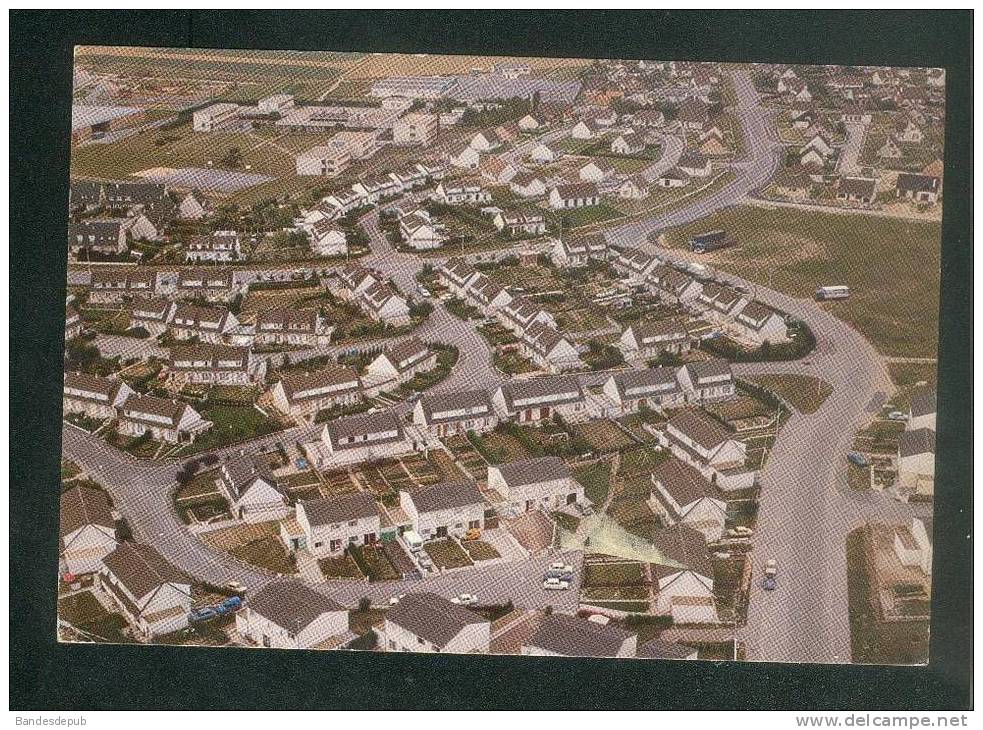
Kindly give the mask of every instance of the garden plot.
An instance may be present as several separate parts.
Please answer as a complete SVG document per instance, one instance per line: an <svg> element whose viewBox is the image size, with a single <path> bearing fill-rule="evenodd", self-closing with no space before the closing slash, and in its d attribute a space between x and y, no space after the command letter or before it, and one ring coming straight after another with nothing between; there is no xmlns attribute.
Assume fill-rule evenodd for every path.
<svg viewBox="0 0 983 730"><path fill-rule="evenodd" d="M455 435L444 439L444 444L450 451L457 463L474 479L485 478L488 464L483 456L465 436Z"/></svg>
<svg viewBox="0 0 983 730"><path fill-rule="evenodd" d="M612 421L603 420L597 420L589 423L576 424L571 427L573 433L586 441L592 451L604 453L622 450L636 442Z"/></svg>
<svg viewBox="0 0 983 730"><path fill-rule="evenodd" d="M243 562L280 574L293 575L297 572L293 556L288 552L279 536L280 521L258 523L237 525L203 534L202 539L211 546L225 551Z"/></svg>

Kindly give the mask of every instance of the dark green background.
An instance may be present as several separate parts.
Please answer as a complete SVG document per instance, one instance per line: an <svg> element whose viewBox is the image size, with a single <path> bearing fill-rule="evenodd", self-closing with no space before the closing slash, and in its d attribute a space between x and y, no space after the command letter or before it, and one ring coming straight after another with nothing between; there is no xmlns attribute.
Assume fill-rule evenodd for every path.
<svg viewBox="0 0 983 730"><path fill-rule="evenodd" d="M971 549L972 509L972 14L968 12L835 11L811 12L458 12L440 11L362 12L14 11L10 13L10 281L10 515L10 709L418 708L805 709L965 708L971 705L972 601ZM55 593L65 257L73 44L426 52L946 67L947 72L946 187L943 260L932 648L929 668L896 668L644 662L502 657L469 657L57 645Z"/></svg>

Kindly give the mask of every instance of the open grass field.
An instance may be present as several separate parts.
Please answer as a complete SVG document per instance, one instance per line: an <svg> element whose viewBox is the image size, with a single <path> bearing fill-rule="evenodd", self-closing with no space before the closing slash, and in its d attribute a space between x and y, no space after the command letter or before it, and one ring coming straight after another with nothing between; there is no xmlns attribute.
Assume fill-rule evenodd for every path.
<svg viewBox="0 0 983 730"><path fill-rule="evenodd" d="M832 386L823 380L810 376L786 374L780 375L763 374L750 377L752 381L776 393L802 413L810 414L815 412L832 392Z"/></svg>
<svg viewBox="0 0 983 730"><path fill-rule="evenodd" d="M737 238L740 246L703 255L699 260L798 297L812 297L817 286L825 284L848 284L852 293L850 298L822 305L857 328L885 355L935 357L938 344L938 303L940 280L940 246L941 229L939 224L859 215L841 215L788 209L772 210L744 206L724 211L700 222L670 230L666 235L667 246L683 249L692 235L721 227Z"/></svg>
<svg viewBox="0 0 983 730"><path fill-rule="evenodd" d="M355 79L369 79L400 75L447 75L466 74L473 68L481 68L489 71L495 63L521 63L530 65L537 76L559 69L577 69L585 67L591 63L589 59L532 57L504 57L456 55L404 54L372 54L362 58L346 73L346 78Z"/></svg>

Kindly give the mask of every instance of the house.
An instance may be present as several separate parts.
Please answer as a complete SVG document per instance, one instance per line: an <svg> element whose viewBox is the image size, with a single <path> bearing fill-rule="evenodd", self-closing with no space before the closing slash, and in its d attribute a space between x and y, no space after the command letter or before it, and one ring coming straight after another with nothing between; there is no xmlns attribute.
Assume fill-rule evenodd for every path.
<svg viewBox="0 0 983 730"><path fill-rule="evenodd" d="M473 170L478 169L480 162L480 153L470 146L466 146L456 154L450 157L450 163L453 167Z"/></svg>
<svg viewBox="0 0 983 730"><path fill-rule="evenodd" d="M811 172L821 172L826 166L827 162L827 158L814 149L806 149L801 152L799 163L799 167Z"/></svg>
<svg viewBox="0 0 983 730"><path fill-rule="evenodd" d="M232 231L218 231L210 235L192 236L184 245L184 259L188 262L199 262L203 261L218 262L228 262L238 260L241 256L241 242L238 234Z"/></svg>
<svg viewBox="0 0 983 730"><path fill-rule="evenodd" d="M894 126L894 135L896 140L903 143L920 144L924 138L924 134L917 124L911 118L904 118L897 120Z"/></svg>
<svg viewBox="0 0 983 730"><path fill-rule="evenodd" d="M370 287L380 282L380 280L374 272L356 263L349 263L336 273L340 281L350 294L356 296L361 294Z"/></svg>
<svg viewBox="0 0 983 730"><path fill-rule="evenodd" d="M329 345L334 327L315 309L292 309L284 308L263 311L256 315L255 332L254 340L257 345L286 345L308 347Z"/></svg>
<svg viewBox="0 0 983 730"><path fill-rule="evenodd" d="M443 243L444 239L440 226L433 221L429 213L424 209L418 209L399 217L399 232L401 240L408 246L416 250L429 250L437 248Z"/></svg>
<svg viewBox="0 0 983 730"><path fill-rule="evenodd" d="M333 600L296 580L278 580L266 585L250 597L245 607L236 614L235 624L238 634L256 645L267 648L290 649L337 648L338 639L349 632L348 611Z"/></svg>
<svg viewBox="0 0 983 730"><path fill-rule="evenodd" d="M212 422L204 420L199 413L186 403L147 395L131 394L119 409L118 432L124 435L138 437L148 433L157 441L174 444L179 443L192 443L196 437L213 426Z"/></svg>
<svg viewBox="0 0 983 730"><path fill-rule="evenodd" d="M806 130L815 124L819 119L817 112L814 108L804 108L799 110L795 110L791 112L789 119L790 126L795 129L802 130Z"/></svg>
<svg viewBox="0 0 983 730"><path fill-rule="evenodd" d="M505 233L510 237L529 236L535 236L544 234L546 230L545 216L533 208L503 211L496 214L493 223L498 230Z"/></svg>
<svg viewBox="0 0 983 730"><path fill-rule="evenodd" d="M581 120L571 129L570 138L577 140L589 140L594 139L602 135L603 133L594 122L587 120Z"/></svg>
<svg viewBox="0 0 983 730"><path fill-rule="evenodd" d="M304 548L317 558L339 556L351 547L374 544L379 538L381 527L378 505L370 492L360 491L355 493L334 495L330 497L311 500L301 500L297 503L296 518L303 532L303 544L287 544L292 549Z"/></svg>
<svg viewBox="0 0 983 730"><path fill-rule="evenodd" d="M759 345L766 341L770 343L780 343L789 341L787 324L784 318L773 310L757 301L751 301L733 318L733 325L740 334L740 338Z"/></svg>
<svg viewBox="0 0 983 730"><path fill-rule="evenodd" d="M596 160L590 160L579 169L578 174L579 179L585 182L594 183L599 183L614 176L616 172L613 166L609 163Z"/></svg>
<svg viewBox="0 0 983 730"><path fill-rule="evenodd" d="M835 148L824 132L816 131L800 150L800 153L804 153L809 150L814 150L824 159L833 154Z"/></svg>
<svg viewBox="0 0 983 730"><path fill-rule="evenodd" d="M524 198L532 198L539 197L546 194L547 188L546 184L543 179L531 172L523 171L516 174L509 183L509 189L518 196Z"/></svg>
<svg viewBox="0 0 983 730"><path fill-rule="evenodd" d="M103 559L117 548L118 543L111 503L106 493L102 490L79 485L62 492L60 497L59 520L59 553L64 563L65 572L75 575L94 573L101 569Z"/></svg>
<svg viewBox="0 0 983 730"><path fill-rule="evenodd" d="M418 165L408 165L398 169L394 172L390 172L390 177L394 179L404 191L408 191L423 187L427 184L427 173Z"/></svg>
<svg viewBox="0 0 983 730"><path fill-rule="evenodd" d="M549 207L553 209L572 209L600 204L600 196L596 186L590 183L573 183L554 186L551 190L549 196Z"/></svg>
<svg viewBox="0 0 983 730"><path fill-rule="evenodd" d="M553 456L519 460L488 467L487 478L488 489L493 489L503 496L514 513L537 511L551 512L576 503L584 504L584 487L573 478L571 472L562 459Z"/></svg>
<svg viewBox="0 0 983 730"><path fill-rule="evenodd" d="M543 143L539 143L529 152L529 160L536 164L542 165L554 162L557 158L556 153L550 148Z"/></svg>
<svg viewBox="0 0 983 730"><path fill-rule="evenodd" d="M150 640L186 628L192 605L191 584L190 578L164 558L157 550L149 545L131 542L122 542L103 559L103 565L99 572L98 586L119 606L122 613L145 639Z"/></svg>
<svg viewBox="0 0 983 730"><path fill-rule="evenodd" d="M438 280L452 292L460 297L469 284L479 274L472 266L464 260L459 258L448 259L444 264L437 267Z"/></svg>
<svg viewBox="0 0 983 730"><path fill-rule="evenodd" d="M703 294L704 285L693 277L680 271L664 266L659 266L651 270L646 278L646 282L651 290L663 300L673 304L688 304L694 302Z"/></svg>
<svg viewBox="0 0 983 730"><path fill-rule="evenodd" d="M520 336L521 350L523 356L531 360L544 371L551 373L557 373L584 368L585 364L581 359L575 346L553 326L542 322L535 322L523 331Z"/></svg>
<svg viewBox="0 0 983 730"><path fill-rule="evenodd" d="M643 175L637 174L625 177L617 188L617 194L619 198L630 200L642 200L648 197L650 193L650 183Z"/></svg>
<svg viewBox="0 0 983 730"><path fill-rule="evenodd" d="M162 239L168 218L162 211L141 211L131 214L129 228L130 238L135 241L158 241Z"/></svg>
<svg viewBox="0 0 983 730"><path fill-rule="evenodd" d="M469 147L481 153L486 153L498 148L502 145L502 141L497 133L493 131L479 131L474 135L469 143Z"/></svg>
<svg viewBox="0 0 983 730"><path fill-rule="evenodd" d="M591 260L606 260L609 249L606 240L602 234L595 234L586 236L560 238L555 241L551 250L551 259L556 267L579 266L586 265Z"/></svg>
<svg viewBox="0 0 983 730"><path fill-rule="evenodd" d="M408 325L411 321L409 307L406 300L394 292L386 283L376 282L363 290L356 298L358 305L374 320L395 327Z"/></svg>
<svg viewBox="0 0 983 730"><path fill-rule="evenodd" d="M168 195L165 185L153 183L123 181L104 183L103 188L103 202L108 210L116 212L126 212L132 215L142 212L162 211L173 207L173 202Z"/></svg>
<svg viewBox="0 0 983 730"><path fill-rule="evenodd" d="M687 186L689 183L689 175L684 174L677 166L660 175L656 180L657 185L664 188L678 188Z"/></svg>
<svg viewBox="0 0 983 730"><path fill-rule="evenodd" d="M637 249L618 249L615 257L612 261L612 266L620 272L626 275L630 283L642 283L646 277L659 263L656 258Z"/></svg>
<svg viewBox="0 0 983 730"><path fill-rule="evenodd" d="M652 493L647 503L656 515L660 515L667 525L683 524L702 533L710 543L720 540L724 533L727 515L727 503L707 478L697 469L676 458L671 458L656 465L651 475Z"/></svg>
<svg viewBox="0 0 983 730"><path fill-rule="evenodd" d="M708 478L716 481L717 486L724 488L734 488L738 486L729 480L726 485L721 482L721 474L727 477L727 471L736 474L741 471L746 460L746 444L736 439L730 429L704 411L694 408L687 408L674 412L668 422L663 435L663 440L677 458L695 467Z"/></svg>
<svg viewBox="0 0 983 730"><path fill-rule="evenodd" d="M312 420L320 411L353 405L362 399L361 382L357 374L350 369L339 365L330 365L321 369L309 372L285 372L271 390L271 396L275 405L283 412L297 418Z"/></svg>
<svg viewBox="0 0 983 730"><path fill-rule="evenodd" d="M703 128L709 120L709 107L705 102L696 97L688 97L679 107L677 113L677 120L685 129L694 130L699 130Z"/></svg>
<svg viewBox="0 0 983 730"><path fill-rule="evenodd" d="M307 227L306 231L309 237L312 252L317 256L339 256L348 253L347 234L345 230L328 219L323 219Z"/></svg>
<svg viewBox="0 0 983 730"><path fill-rule="evenodd" d="M621 155L632 155L644 152L646 148L645 142L641 135L634 133L625 133L617 137L611 144L610 148L613 153Z"/></svg>
<svg viewBox="0 0 983 730"><path fill-rule="evenodd" d="M506 184L510 182L515 175L519 173L519 169L514 165L508 162L504 156L486 156L480 163L479 167L481 176L494 184Z"/></svg>
<svg viewBox="0 0 983 730"><path fill-rule="evenodd" d="M519 423L534 423L551 419L557 415L571 422L583 421L588 417L585 393L577 376L557 375L521 380L511 380L499 386L493 395L492 402L500 417L511 419Z"/></svg>
<svg viewBox="0 0 983 730"><path fill-rule="evenodd" d="M876 195L876 180L871 178L851 177L846 177L841 179L836 194L837 199L842 201L859 203L865 205L869 205L874 202Z"/></svg>
<svg viewBox="0 0 983 730"><path fill-rule="evenodd" d="M681 368L678 374L681 385L687 394L688 402L711 402L725 399L735 395L735 381L729 364L726 360L718 359L711 359L706 361L688 363Z"/></svg>
<svg viewBox="0 0 983 730"><path fill-rule="evenodd" d="M676 371L669 367L656 367L639 370L628 370L612 374L603 385L603 392L615 405L618 412L624 414L633 413L645 408L661 411L668 407L678 406L685 402L685 394L678 381Z"/></svg>
<svg viewBox="0 0 983 730"><path fill-rule="evenodd" d="M499 308L497 316L501 324L518 337L528 328L538 321L558 329L556 321L552 314L540 307L531 300L525 297L517 297L512 299Z"/></svg>
<svg viewBox="0 0 983 730"><path fill-rule="evenodd" d="M936 203L941 192L941 181L939 177L921 174L905 173L899 173L896 183L896 197L920 202Z"/></svg>
<svg viewBox="0 0 983 730"><path fill-rule="evenodd" d="M661 615L671 616L675 625L718 623L718 619L713 590L713 570L705 536L699 531L682 523L654 532L652 542L661 554L672 563L652 565L653 579L656 583L657 592L655 612Z"/></svg>
<svg viewBox="0 0 983 730"><path fill-rule="evenodd" d="M705 156L710 157L719 157L729 155L732 151L728 145L724 142L723 138L715 135L711 135L702 140L699 147L699 152ZM715 126L713 129L716 130Z"/></svg>
<svg viewBox="0 0 983 730"><path fill-rule="evenodd" d="M183 197L177 207L177 217L182 220L191 221L199 221L203 218L208 215L207 201L193 191Z"/></svg>
<svg viewBox="0 0 983 730"><path fill-rule="evenodd" d="M936 427L937 395L935 389L927 389L923 388L912 393L908 413L909 417L906 426L907 430L917 430L923 428L928 428L934 431Z"/></svg>
<svg viewBox="0 0 983 730"><path fill-rule="evenodd" d="M152 295L156 288L156 273L151 271L131 269L127 270L114 269L100 269L92 272L89 299L91 304L119 303L135 296L145 296Z"/></svg>
<svg viewBox="0 0 983 730"><path fill-rule="evenodd" d="M880 159L900 159L903 153L901 149L892 137L887 137L883 145L878 149L877 154Z"/></svg>
<svg viewBox="0 0 983 730"><path fill-rule="evenodd" d="M482 273L477 273L471 280L464 292L464 296L487 316L496 315L501 308L509 304L512 300L511 294L503 287Z"/></svg>
<svg viewBox="0 0 983 730"><path fill-rule="evenodd" d="M600 624L582 618L560 614L551 614L544 617L537 630L523 643L521 654L531 656L554 656L610 658L635 657L637 649L637 635L611 624Z"/></svg>
<svg viewBox="0 0 983 730"><path fill-rule="evenodd" d="M706 310L706 314L715 321L726 322L733 320L751 301L741 293L729 287L712 282L706 282L701 293L696 299L696 303Z"/></svg>
<svg viewBox="0 0 983 730"><path fill-rule="evenodd" d="M410 112L394 122L392 128L393 144L400 147L411 146L429 146L435 141L439 132L439 123L437 115L419 112Z"/></svg>
<svg viewBox="0 0 983 730"><path fill-rule="evenodd" d="M230 504L230 510L236 518L251 523L269 521L282 519L289 511L288 491L272 474L268 461L260 456L236 455L223 462L220 468L219 486Z"/></svg>
<svg viewBox="0 0 983 730"><path fill-rule="evenodd" d="M121 379L110 378L79 372L66 372L64 376L63 395L63 410L65 414L80 413L90 418L103 420L117 417L119 407L135 392Z"/></svg>
<svg viewBox="0 0 983 730"><path fill-rule="evenodd" d="M400 194L403 190L402 183L397 179L393 179L389 174L379 174L375 175L364 176L352 185L353 192L360 197L364 204L375 204L384 199Z"/></svg>
<svg viewBox="0 0 983 730"><path fill-rule="evenodd" d="M383 350L366 368L366 378L376 382L388 382L393 381L400 384L408 383L418 374L428 372L436 367L437 358L436 353L431 350L416 337L411 337L386 345Z"/></svg>
<svg viewBox="0 0 983 730"><path fill-rule="evenodd" d="M266 361L259 359L254 360L248 348L206 344L172 347L168 370L169 377L178 384L200 384L247 385L260 382L264 379L266 370Z"/></svg>
<svg viewBox="0 0 983 730"><path fill-rule="evenodd" d="M934 490L936 435L934 429L924 427L905 431L900 435L897 456L898 478L902 486L921 496L933 496Z"/></svg>
<svg viewBox="0 0 983 730"><path fill-rule="evenodd" d="M533 132L541 130L548 126L545 120L537 115L533 114L527 114L518 120L518 128L524 132Z"/></svg>
<svg viewBox="0 0 983 730"><path fill-rule="evenodd" d="M490 622L481 616L436 594L428 593L411 593L400 598L397 604L387 611L380 642L383 651L460 654L488 653L490 641Z"/></svg>
<svg viewBox="0 0 983 730"><path fill-rule="evenodd" d="M712 166L710 161L704 154L697 150L688 150L682 154L677 163L677 166L680 171L691 177L708 177L712 172Z"/></svg>
<svg viewBox="0 0 983 730"><path fill-rule="evenodd" d="M409 518L413 530L425 540L440 539L448 537L463 538L470 529L483 530L485 502L476 484L468 480L424 485L413 485L399 491L400 507Z"/></svg>
<svg viewBox="0 0 983 730"><path fill-rule="evenodd" d="M85 180L71 180L70 185L70 210L74 212L89 212L100 209L104 204L104 187L101 183Z"/></svg>
<svg viewBox="0 0 983 730"><path fill-rule="evenodd" d="M81 254L117 255L126 251L128 242L128 232L130 221L122 219L100 219L98 220L88 220L77 223L70 223L68 227L68 248L70 253L77 257Z"/></svg>
<svg viewBox="0 0 983 730"><path fill-rule="evenodd" d="M469 180L465 179L452 182L443 181L439 183L435 190L435 200L447 205L468 204L481 204L491 202L492 198L491 193L483 189L482 184L477 180Z"/></svg>
<svg viewBox="0 0 983 730"><path fill-rule="evenodd" d="M228 303L234 298L236 291L232 270L204 269L182 269L178 278L177 293L180 298L202 298L211 303L223 302Z"/></svg>
<svg viewBox="0 0 983 730"><path fill-rule="evenodd" d="M481 433L494 429L499 420L488 394L483 390L471 390L445 393L425 393L417 402L413 410L413 423L425 429L434 437L438 438L470 432Z"/></svg>
<svg viewBox="0 0 983 730"><path fill-rule="evenodd" d="M65 310L65 324L64 337L66 342L79 336L82 330L82 325L81 316L77 309L70 304L67 304Z"/></svg>
<svg viewBox="0 0 983 730"><path fill-rule="evenodd" d="M180 303L176 307L169 326L171 332L176 340L188 340L196 337L199 342L214 344L222 344L228 334L238 327L238 320L229 310L223 307L208 307L185 303Z"/></svg>
<svg viewBox="0 0 983 730"><path fill-rule="evenodd" d="M237 122L240 112L239 105L231 103L217 103L193 112L192 125L194 132L209 132L231 128Z"/></svg>
<svg viewBox="0 0 983 730"><path fill-rule="evenodd" d="M352 157L347 149L330 145L317 145L295 156L296 175L301 176L315 176L331 178L336 177L346 170L351 165Z"/></svg>
<svg viewBox="0 0 983 730"><path fill-rule="evenodd" d="M683 321L679 318L674 317L660 320L643 319L628 326L620 337L618 345L627 362L645 361L658 358L664 353L679 354L690 349L694 344Z"/></svg>
<svg viewBox="0 0 983 730"><path fill-rule="evenodd" d="M411 445L407 440L400 419L391 411L386 410L332 419L322 429L322 440L329 456L344 454L350 461L361 461L404 453L411 450Z"/></svg>

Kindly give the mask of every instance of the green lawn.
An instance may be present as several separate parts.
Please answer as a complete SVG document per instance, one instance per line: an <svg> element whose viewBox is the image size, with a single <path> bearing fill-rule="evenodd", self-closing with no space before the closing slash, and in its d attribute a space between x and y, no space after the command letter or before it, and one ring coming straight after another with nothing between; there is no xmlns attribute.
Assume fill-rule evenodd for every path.
<svg viewBox="0 0 983 730"><path fill-rule="evenodd" d="M182 453L184 455L206 451L271 433L281 429L278 422L265 416L252 405L235 406L229 405L210 405L201 410L202 417L213 423L213 427L196 438L195 442L187 447Z"/></svg>
<svg viewBox="0 0 983 730"><path fill-rule="evenodd" d="M601 202L599 205L583 207L558 213L553 216L562 220L564 228L568 230L581 227L594 225L608 221L624 217L624 213L619 209L605 202Z"/></svg>
<svg viewBox="0 0 983 730"><path fill-rule="evenodd" d="M585 495L590 502L595 505L602 505L607 497L610 487L611 465L605 461L579 468L574 471L574 475L577 481L584 485Z"/></svg>
<svg viewBox="0 0 983 730"><path fill-rule="evenodd" d="M843 284L851 287L851 298L821 305L865 334L883 354L899 356L935 356L937 351L941 232L940 224L860 215L847 215L783 209L774 210L745 206L722 212L693 224L673 229L666 234L667 246L684 248L693 234L720 228L735 236L742 245L705 255L701 261L796 296L812 297L817 286L825 284Z"/></svg>
<svg viewBox="0 0 983 730"><path fill-rule="evenodd" d="M792 406L803 413L810 414L818 410L832 392L832 386L825 381L811 376L797 375L779 375L765 374L752 376L751 380L761 386L776 393L783 398Z"/></svg>
<svg viewBox="0 0 983 730"><path fill-rule="evenodd" d="M280 574L291 575L296 574L296 567L293 557L286 549L282 541L278 535L272 535L250 541L229 550L231 554L242 561Z"/></svg>

